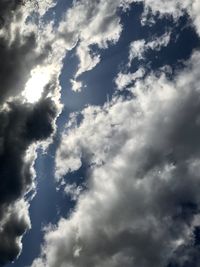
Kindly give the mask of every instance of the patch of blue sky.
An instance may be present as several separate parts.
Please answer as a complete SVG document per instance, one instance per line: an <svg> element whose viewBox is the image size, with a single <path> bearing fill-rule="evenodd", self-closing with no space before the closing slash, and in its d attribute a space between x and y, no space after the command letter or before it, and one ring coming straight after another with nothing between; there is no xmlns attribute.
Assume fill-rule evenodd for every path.
<svg viewBox="0 0 200 267"><path fill-rule="evenodd" d="M65 14L68 8L69 9L72 5L73 0L57 0L55 5L47 11L45 15L43 16L43 20L46 22L51 22L53 21L55 26L58 26L59 23Z"/></svg>
<svg viewBox="0 0 200 267"><path fill-rule="evenodd" d="M184 66L184 61L188 59L191 55L194 49L198 49L200 43L200 39L195 31L188 22L189 22L189 18L186 14L185 16L181 17L177 23L166 23L166 25L170 25L171 31L171 35L169 44L165 47L163 47L159 52L154 50L150 50L146 54L146 58L144 63L147 67L149 71L156 70L162 67L167 65L172 68L172 74ZM155 28L155 32L159 32L156 30Z"/></svg>

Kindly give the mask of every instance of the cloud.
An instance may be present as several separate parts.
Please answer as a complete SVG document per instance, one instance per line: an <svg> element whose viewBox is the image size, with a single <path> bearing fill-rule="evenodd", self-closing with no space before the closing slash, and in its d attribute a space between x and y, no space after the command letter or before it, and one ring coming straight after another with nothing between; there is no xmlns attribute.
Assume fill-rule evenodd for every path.
<svg viewBox="0 0 200 267"><path fill-rule="evenodd" d="M200 27L199 25L200 17L199 13L200 9L200 4L198 0L195 0L191 2L190 0L180 1L182 0L169 0L171 1L165 0L158 1L150 0L136 0L133 2L143 2L147 10L145 11L146 15L153 12L153 16L157 14L162 15L160 16L167 15L171 16L175 19L176 19L180 18L183 14L187 13L190 17L194 26L195 27L198 34L200 35Z"/></svg>
<svg viewBox="0 0 200 267"><path fill-rule="evenodd" d="M56 156L56 176L59 181L68 172L78 170L82 164L82 160L86 160L90 167L87 190L81 192L80 188L66 185L65 192L78 199L77 207L69 219L61 219L57 228L47 233L43 254L46 258L36 259L32 266L92 266L131 266L135 264L141 266L160 266L175 255L185 253L196 255L188 247L197 218L196 214L199 204L198 190L199 156L198 142L199 128L199 93L198 88L199 78L198 69L200 56L196 52L185 71L177 75L176 79L170 83L165 76L150 75L143 81L139 80L141 73L120 73L116 81L119 90L128 87L133 96L129 101L117 96L103 107L89 107L82 111L83 120L79 126L76 123L76 114L68 124ZM55 3L51 0L38 3L37 8L28 0L24 6L20 0L5 0L0 2L0 88L1 92L0 103L0 231L0 264L4 265L18 256L22 248L21 239L23 235L31 226L28 214L29 200L26 195L35 189L35 180L34 162L37 156L36 150L39 145L48 145L56 129L55 121L61 109L58 79L66 51L75 48L80 62L72 84L74 90L80 90L81 82L77 82L76 78L85 72L93 69L101 60L99 49L105 49L119 40L123 27L120 20L120 11L126 12L133 0L99 1L75 1L62 20L57 29L53 23L46 24L41 18ZM144 5L151 8L150 13L154 15L158 12L162 15L171 14L176 19L187 10L199 34L199 5L196 0L193 4L188 1L156 1L144 0ZM159 49L169 42L169 35L162 38L142 43L150 49ZM38 87L40 92L35 102L30 101L23 95L31 82L31 88ZM48 72L47 80L38 86L34 81L35 70ZM144 47L140 46L136 56L143 57L145 52ZM38 26L34 21L33 12L37 12Z"/></svg>
<svg viewBox="0 0 200 267"><path fill-rule="evenodd" d="M54 0L50 0L38 1L32 0L34 1L27 1L25 2L30 8L35 9L36 9L40 16L46 15L45 14L48 10L56 5L56 2Z"/></svg>
<svg viewBox="0 0 200 267"><path fill-rule="evenodd" d="M163 36L152 38L152 40L148 42L147 43L144 39L140 40L134 41L130 44L129 57L129 64L136 58L140 59L138 60L144 59L145 53L149 51L147 50L154 50L158 51L161 50L162 47L166 47L169 43L170 39L170 33L166 33L162 35Z"/></svg>
<svg viewBox="0 0 200 267"><path fill-rule="evenodd" d="M83 86L82 82L75 80L71 79L70 81L72 85L72 90L75 92L80 92L82 87L83 87Z"/></svg>
<svg viewBox="0 0 200 267"><path fill-rule="evenodd" d="M61 219L56 227L47 231L41 257L35 260L31 267L55 267L68 266L72 267L85 266L92 267L117 266L139 266L143 267L156 266L166 266L183 247L191 247L193 240L193 231L197 222L200 202L199 193L200 184L199 177L200 162L199 157L199 138L200 128L199 119L200 105L199 76L200 52L195 52L184 70L177 74L173 80L168 80L164 73L159 76L151 74L143 80L138 80L132 88L133 97L126 100L121 97L114 96L110 103L100 107L89 106L82 111L82 121L80 125L76 125L76 113L67 126L56 156L56 171L57 179L61 179L67 172L79 170L84 159L90 167L87 183L87 189L80 194L75 209L67 219Z"/></svg>
<svg viewBox="0 0 200 267"><path fill-rule="evenodd" d="M51 50L48 40L45 42L39 42L41 32L37 31L37 27L31 22L27 23L26 21L32 10L26 6L22 5L21 1L3 1L0 5L1 10L0 15L5 22L0 30L0 55L1 59L0 74L1 94L0 101L1 105L4 101L7 101L11 97L18 96L23 89L30 76L31 70L38 65L43 64L50 54Z"/></svg>
<svg viewBox="0 0 200 267"><path fill-rule="evenodd" d="M84 1L74 1L72 8L68 9L64 20L60 23L59 30L60 36L64 38L66 47L69 51L77 45L76 49L76 53L78 57L80 62L75 77L79 76L83 73L92 69L100 62L100 54L93 52L92 46L96 46L101 49L107 48L110 44L114 44L119 40L122 30L122 26L120 22L120 16L118 15L118 11L120 8L125 10L131 3L133 1L122 0L110 1L88 1L90 0Z"/></svg>
<svg viewBox="0 0 200 267"><path fill-rule="evenodd" d="M13 261L18 254L22 247L21 243L21 239L23 235L31 226L31 225L28 212L29 205L23 200L19 200L21 201L16 202L12 205L8 206L6 210L6 214L3 219L0 223L0 237L1 241L0 248L0 262L1 266L5 264L10 261Z"/></svg>
<svg viewBox="0 0 200 267"><path fill-rule="evenodd" d="M21 249L20 243L21 239L20 237L30 225L30 223L26 216L26 220L23 219L23 213L20 217L20 212L18 212L18 206L17 204L19 200L23 201L24 195L34 189L34 178L35 174L33 168L33 164L36 157L35 148L33 151L27 150L35 143L44 140L52 135L54 131L54 121L57 115L57 110L55 105L52 100L47 98L40 101L35 105L21 105L21 103L13 102L8 104L7 110L1 111L0 116L1 127L0 134L0 174L1 178L0 185L0 220L2 224L0 231L0 235L8 246L0 246L0 263L12 260L18 255ZM15 220L15 213L20 218ZM22 229L19 233L17 228ZM8 218L9 210L11 214Z"/></svg>
<svg viewBox="0 0 200 267"><path fill-rule="evenodd" d="M63 20L60 23L58 30L60 39L64 41L64 45L67 50L71 50L76 47L76 54L79 60L79 64L76 73L74 74L74 78L78 78L82 74L93 69L101 61L101 57L99 49L106 49L111 44L117 43L121 35L123 28L120 18L120 10L125 13L132 3L143 3L145 8L142 20L141 22L145 20L154 20L155 15L159 14L159 16L172 16L174 20L179 19L182 15L187 13L190 17L198 33L200 32L199 25L199 11L200 6L196 0L191 4L191 0L182 1L178 0L174 1L168 1L164 0L160 1L144 0L121 0L113 1L92 1L74 1L72 7L68 9ZM146 52L151 49L159 51L163 46L167 46L170 40L170 33L167 33L162 36L156 37L147 43L145 40L140 40L132 42L130 49L129 64L134 58L143 59ZM150 19L148 16L152 15Z"/></svg>
<svg viewBox="0 0 200 267"><path fill-rule="evenodd" d="M92 52L87 45L83 44L85 45L80 45L77 49L77 54L79 58L80 62L78 68L78 70L75 76L75 79L83 73L87 71L89 71L93 69L100 61L100 55L93 53Z"/></svg>
<svg viewBox="0 0 200 267"><path fill-rule="evenodd" d="M26 196L30 191L34 191L35 183L34 179L35 173L33 166L37 156L36 152L37 146L48 144L56 128L55 121L61 109L59 101L60 89L58 82L59 75L62 68L62 61L66 53L66 49L70 50L77 44L76 52L80 60L75 79L84 72L93 69L100 60L100 55L91 50L93 45L104 49L117 42L120 36L122 29L118 12L120 8L125 10L132 1L92 1L74 1L73 6L67 11L66 16L60 24L58 29L51 23L47 24L40 18L55 4L52 0L36 4L27 0L25 4L20 1L12 1L4 0L0 5L0 54L1 58L0 77L1 90L0 105L0 120L1 124L0 137L0 174L1 178L0 185L0 218L1 224L0 235L7 245L0 247L0 263L4 264L18 256L21 250L21 238L26 230L30 228L30 221L28 217L28 202ZM38 74L38 73L48 73L38 85ZM76 81L73 85L76 90L80 90L81 82ZM21 216L18 210L21 206L23 202L24 207ZM32 95L27 95L30 90L35 92L35 100ZM38 22L33 21L36 15ZM11 224L13 229L22 229L11 231Z"/></svg>
<svg viewBox="0 0 200 267"><path fill-rule="evenodd" d="M72 200L76 201L81 193L81 192L83 189L83 187L81 186L76 186L76 184L67 184L64 189L64 191Z"/></svg>
<svg viewBox="0 0 200 267"><path fill-rule="evenodd" d="M139 79L143 78L145 74L145 70L142 68L138 69L135 73L129 73L131 72L125 73L119 72L115 80L115 84L116 84L118 90L122 90L126 88L138 79Z"/></svg>
<svg viewBox="0 0 200 267"><path fill-rule="evenodd" d="M171 33L169 32L168 32L158 37L151 38L151 40L147 41L143 39L137 40L130 43L129 52L129 61L126 68L130 69L131 66L135 59L142 61L146 59L147 57L147 53L152 50L156 51L160 51L163 47L165 47L169 44L170 40ZM135 81L144 77L145 73L145 68L140 67L138 70L133 73L130 72L124 73L120 71L115 79L115 83L117 87L118 90L121 90L126 89L132 85Z"/></svg>
<svg viewBox="0 0 200 267"><path fill-rule="evenodd" d="M0 32L0 55L1 59L0 72L0 122L1 126L0 133L0 234L1 243L0 248L0 265L5 265L7 262L12 261L18 256L22 248L21 240L23 235L31 226L30 220L28 215L29 201L27 194L34 196L35 184L35 178L34 163L37 156L36 149L40 146L44 147L48 145L56 129L55 121L61 109L59 101L60 93L60 88L58 84L58 73L55 72L62 68L62 56L59 62L52 51L53 44L51 43L54 34L51 27L47 28L45 24L40 24L39 30L29 17L33 10L33 6L27 4L23 5L21 1L10 1L6 0L0 2L0 19L1 23ZM40 97L32 103L23 97L23 93L35 69L39 69L48 70L49 77L42 85ZM45 11L52 6L49 0L49 5L41 5L40 16L44 15ZM32 90L37 90L38 84L32 83ZM64 55L62 48L59 55ZM49 34L48 38L44 35Z"/></svg>
<svg viewBox="0 0 200 267"><path fill-rule="evenodd" d="M0 69L1 96L1 103L7 99L12 96L17 96L21 91L24 85L29 78L29 74L32 68L37 64L41 62L41 58L45 55L38 55L38 57L34 51L36 47L36 38L32 32L29 36L25 37L25 42L22 46L17 39L9 48L6 41L2 40L1 41L0 54L2 62ZM8 77L9 74L9 79Z"/></svg>

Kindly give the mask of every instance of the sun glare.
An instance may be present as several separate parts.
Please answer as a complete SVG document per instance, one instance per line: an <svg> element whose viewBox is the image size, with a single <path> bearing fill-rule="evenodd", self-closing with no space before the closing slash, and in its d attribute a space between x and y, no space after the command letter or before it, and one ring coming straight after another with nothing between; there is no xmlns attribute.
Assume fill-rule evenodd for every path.
<svg viewBox="0 0 200 267"><path fill-rule="evenodd" d="M22 94L25 98L27 102L32 103L37 102L40 98L44 89L44 88L48 83L50 78L50 74L47 69L36 68L36 69L32 71L31 76L31 77L26 84L25 89Z"/></svg>

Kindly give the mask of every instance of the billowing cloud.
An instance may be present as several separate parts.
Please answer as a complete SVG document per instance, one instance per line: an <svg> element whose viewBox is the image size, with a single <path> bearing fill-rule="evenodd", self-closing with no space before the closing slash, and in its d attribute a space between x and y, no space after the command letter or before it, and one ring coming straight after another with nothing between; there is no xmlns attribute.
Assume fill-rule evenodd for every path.
<svg viewBox="0 0 200 267"><path fill-rule="evenodd" d="M138 266L143 267L155 266L164 267L172 260L181 266L196 256L196 248L192 245L195 241L195 231L199 224L199 172L200 168L198 138L200 131L199 106L200 54L196 52L187 64L186 69L169 81L164 74L152 73L143 79L145 69L139 69L135 72L119 73L115 81L119 91L128 87L130 94L128 98L118 96L118 91L110 102L101 107L90 106L81 111L82 121L78 126L76 114L72 116L67 126L56 155L56 178L59 182L66 173L79 170L84 160L89 168L86 186L65 184L65 193L71 196L72 200L77 200L76 207L68 219L61 219L56 227L47 231L41 257L35 260L32 267L61 267L65 266L76 267ZM32 226L28 214L29 202L26 195L34 190L35 182L34 162L37 156L37 146L48 145L56 129L55 121L61 109L59 100L60 96L59 77L66 51L74 49L79 60L78 68L71 82L73 91L79 91L84 83L78 80L79 76L85 72L93 69L101 60L100 49L105 49L118 42L123 29L119 13L126 10L133 2L143 2L146 8L143 15L172 15L175 20L187 12L199 35L199 3L187 1L118 0L114 1L88 0L73 1L72 7L68 9L57 28L52 22L47 25L41 17L56 3L52 0L40 1L3 0L0 4L0 88L1 92L0 101L0 235L0 266L14 260L22 250L21 237ZM170 35L167 34L149 41L139 40L130 45L129 66L135 58L142 59L148 49L159 50L169 43Z"/></svg>
<svg viewBox="0 0 200 267"><path fill-rule="evenodd" d="M35 159L35 152L28 149L33 143L44 140L52 135L54 128L54 121L57 114L57 109L52 100L47 98L47 99L42 100L33 106L29 104L25 105L15 102L10 103L5 109L1 111L0 116L1 127L0 134L0 174L1 178L0 185L0 217L1 223L3 222L0 232L2 238L8 246L0 246L0 262L5 262L8 260L13 260L18 254L21 248L20 242L20 235L26 230L23 217L21 216L16 222L12 220L15 213L17 213L18 206L16 206L15 202L22 198L28 192L34 188L34 173L32 165ZM7 231L7 227L13 227L9 231L18 227L20 228L20 221L22 224L22 228L21 232L11 232L11 236ZM7 217L10 209L11 216ZM11 240L6 238L12 238Z"/></svg>
<svg viewBox="0 0 200 267"><path fill-rule="evenodd" d="M21 239L26 230L30 228L31 224L28 215L28 209L29 205L26 196L30 191L34 191L35 183L34 179L35 175L33 165L37 156L36 151L37 147L51 139L56 127L55 122L61 108L59 101L60 91L58 80L62 66L62 61L66 53L66 49L70 50L79 42L76 49L80 62L75 78L82 73L91 69L100 61L100 56L91 50L91 46L96 45L101 48L106 48L111 43L118 42L122 29L118 12L119 8L127 8L131 1L110 1L106 3L102 1L87 1L88 6L84 1L74 1L73 6L67 12L57 29L52 23L46 24L44 20L40 20L47 10L56 3L50 0L41 3L36 1L11 1L5 0L0 3L0 54L1 58L0 75L1 92L0 103L0 120L1 124L0 137L0 174L1 178L0 185L0 235L5 244L0 247L0 264L4 265L18 256L22 248ZM73 90L80 90L82 83L73 80Z"/></svg>
<svg viewBox="0 0 200 267"><path fill-rule="evenodd" d="M194 236L193 232L199 224L199 210L200 202L199 193L200 183L199 176L200 160L199 138L200 128L199 119L200 105L199 76L200 56L199 52L195 52L183 71L176 75L172 80L168 80L164 73L159 76L152 73L143 80L138 80L132 88L132 98L126 99L115 96L110 103L106 103L103 107L96 107L90 106L82 111L82 121L80 125L76 125L76 114L71 120L66 127L56 158L56 175L58 180L68 172L78 170L81 166L84 159L90 167L87 183L87 189L80 194L76 207L68 219L61 219L56 227L47 231L41 257L34 261L32 267L55 267L68 266L73 267L86 266L90 267L114 266L139 266L144 267L155 266L164 267L178 254L183 267L190 255L195 255L196 248L191 248L194 241ZM182 253L189 253L181 257Z"/></svg>

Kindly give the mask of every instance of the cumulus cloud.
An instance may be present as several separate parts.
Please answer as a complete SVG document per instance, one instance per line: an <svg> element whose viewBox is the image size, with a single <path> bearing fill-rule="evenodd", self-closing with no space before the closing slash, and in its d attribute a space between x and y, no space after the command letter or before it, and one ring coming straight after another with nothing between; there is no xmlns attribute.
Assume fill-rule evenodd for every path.
<svg viewBox="0 0 200 267"><path fill-rule="evenodd" d="M41 258L35 260L32 266L62 267L67 265L71 267L86 266L91 267L116 266L165 266L173 256L187 253L189 259L196 256L196 252L190 249L190 243L194 236L193 230L197 227L199 204L199 151L198 147L199 125L199 68L200 56L197 52L188 64L187 68L172 81L168 81L164 74L159 77L152 74L143 81L139 80L144 74L140 69L135 73L120 73L115 82L120 91L128 86L133 97L128 100L116 96L103 107L88 107L82 111L83 120L78 127L76 120L76 113L68 123L56 156L56 179L62 181L62 176L69 172L79 170L83 160L87 161L90 169L86 191L74 185L66 185L65 192L78 201L75 210L68 219L61 219L57 227L47 232ZM35 2L16 0L3 0L0 4L0 54L1 58L0 75L0 127L0 238L2 242L0 246L0 264L4 265L18 256L22 248L21 241L22 236L31 225L28 213L29 204L26 198L27 193L34 189L34 164L37 146L43 144L52 137L56 127L55 122L61 108L59 101L60 91L58 80L66 50L71 50L76 47L76 53L79 59L79 65L74 77L71 81L73 90L79 91L82 85L77 79L81 74L94 68L102 59L97 49L105 49L119 40L123 27L120 20L119 10L125 11L131 3L142 1L126 0L107 1L99 0L92 1L86 0L74 1L57 28L51 23L47 25L39 19L56 3L51 0L38 2L35 10ZM161 1L143 0L148 13L164 15L171 14L176 20L187 10L199 34L199 4L195 1ZM142 60L147 49L159 50L169 42L169 34L148 42L142 40L132 43L129 56L130 62L136 57ZM28 89L35 87L40 90L35 102L31 103L27 96ZM48 74L42 84L36 86L37 74L42 71ZM29 16L37 12L38 25L34 23L34 16ZM186 257L177 263L183 265L187 261Z"/></svg>
<svg viewBox="0 0 200 267"><path fill-rule="evenodd" d="M200 100L199 84L200 80L199 70L200 58L199 52L195 52L184 70L175 76L173 80L168 80L164 73L159 76L152 74L146 77L143 81L138 80L132 88L133 97L126 100L121 97L113 97L112 101L102 107L89 106L81 112L83 119L80 125L76 125L76 113L66 127L56 158L56 171L57 179L61 179L68 172L78 170L82 164L82 160L86 160L90 168L87 183L87 190L80 194L75 210L68 219L61 219L57 226L47 232L45 238L45 243L42 250L42 256L34 261L32 267L55 267L68 266L72 267L85 266L91 267L114 266L139 266L143 267L156 266L167 266L176 254L189 253L181 258L185 265L190 255L196 255L195 248L191 253L194 236L193 232L199 221L198 216L200 202L199 193L200 184L199 175L200 162L199 157L199 140L200 126L199 122Z"/></svg>

